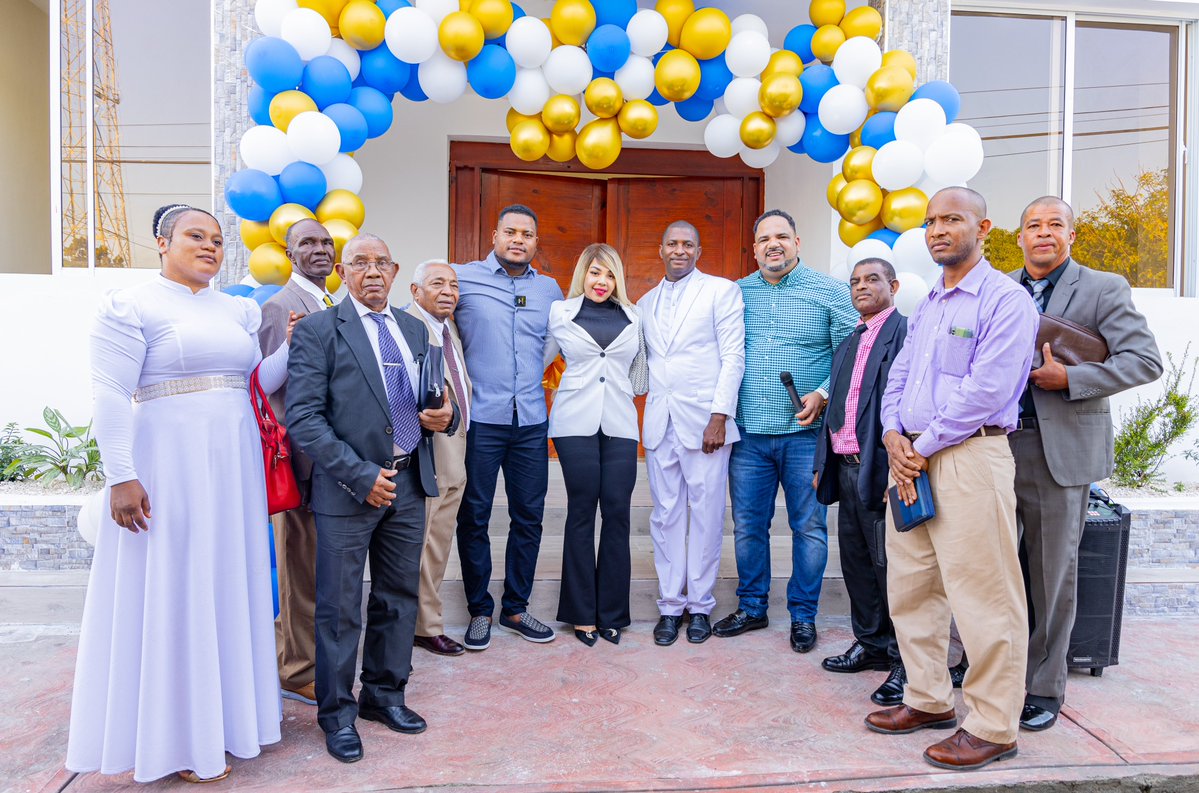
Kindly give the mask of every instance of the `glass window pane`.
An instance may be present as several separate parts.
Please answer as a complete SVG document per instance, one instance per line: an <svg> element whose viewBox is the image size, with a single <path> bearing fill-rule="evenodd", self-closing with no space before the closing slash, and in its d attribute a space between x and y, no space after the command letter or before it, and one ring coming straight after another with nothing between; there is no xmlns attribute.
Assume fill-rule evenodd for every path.
<svg viewBox="0 0 1199 793"><path fill-rule="evenodd" d="M1175 27L1079 22L1076 27L1076 49L1072 203L1078 216L1077 239L1073 252L1079 261L1092 267L1122 274L1136 287L1168 287L1173 285L1172 260L1176 88L1178 31Z"/></svg>
<svg viewBox="0 0 1199 793"><path fill-rule="evenodd" d="M62 0L60 67L61 94L62 262L63 267L88 267L88 227L89 223L87 185L87 95L86 0Z"/></svg>

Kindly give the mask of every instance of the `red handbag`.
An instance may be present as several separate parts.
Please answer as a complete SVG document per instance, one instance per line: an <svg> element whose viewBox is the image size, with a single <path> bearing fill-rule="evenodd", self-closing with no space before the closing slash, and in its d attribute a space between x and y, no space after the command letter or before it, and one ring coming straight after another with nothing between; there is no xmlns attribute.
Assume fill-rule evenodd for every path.
<svg viewBox="0 0 1199 793"><path fill-rule="evenodd" d="M269 515L301 507L302 499L291 463L291 452L286 430L277 420L265 393L260 384L258 371L256 368L250 379L250 395L260 433L263 453L268 511Z"/></svg>

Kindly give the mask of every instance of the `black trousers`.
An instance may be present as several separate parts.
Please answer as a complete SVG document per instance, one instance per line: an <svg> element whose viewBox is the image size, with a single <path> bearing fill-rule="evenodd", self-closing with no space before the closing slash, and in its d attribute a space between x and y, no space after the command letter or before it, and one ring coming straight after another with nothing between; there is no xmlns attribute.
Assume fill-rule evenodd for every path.
<svg viewBox="0 0 1199 793"><path fill-rule="evenodd" d="M873 510L862 503L857 495L861 466L842 460L839 466L839 485L840 493L837 534L843 575L850 601L852 630L856 638L869 655L899 663L901 659L888 609L885 555L885 509Z"/></svg>
<svg viewBox="0 0 1199 793"><path fill-rule="evenodd" d="M558 620L573 625L596 625L603 628L623 628L631 623L629 605L631 569L629 540L631 495L636 481L637 441L611 437L599 433L591 436L568 436L554 439L567 491L568 504L564 535L563 561ZM597 506L602 516L598 556L595 549L595 527Z"/></svg>
<svg viewBox="0 0 1199 793"><path fill-rule="evenodd" d="M418 599L420 559L424 540L425 496L419 481L419 467L414 465L395 475L396 497L391 507L380 509L365 507L363 512L346 517L316 513L317 538L315 623L316 627L315 682L318 724L327 733L355 722L358 709L353 690L359 639L362 633L362 585L365 565L369 557L371 577L361 675L361 701L383 706L402 705L411 661Z"/></svg>

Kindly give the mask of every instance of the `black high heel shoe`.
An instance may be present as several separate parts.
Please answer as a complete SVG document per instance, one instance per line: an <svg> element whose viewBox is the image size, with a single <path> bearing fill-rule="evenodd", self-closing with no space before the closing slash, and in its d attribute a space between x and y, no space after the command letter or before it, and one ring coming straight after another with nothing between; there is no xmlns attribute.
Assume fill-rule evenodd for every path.
<svg viewBox="0 0 1199 793"><path fill-rule="evenodd" d="M599 633L600 637L609 642L615 644L619 644L621 639L621 630L618 628L600 628Z"/></svg>
<svg viewBox="0 0 1199 793"><path fill-rule="evenodd" d="M590 648L596 644L598 638L595 631L586 631L575 629L574 632L575 637Z"/></svg>

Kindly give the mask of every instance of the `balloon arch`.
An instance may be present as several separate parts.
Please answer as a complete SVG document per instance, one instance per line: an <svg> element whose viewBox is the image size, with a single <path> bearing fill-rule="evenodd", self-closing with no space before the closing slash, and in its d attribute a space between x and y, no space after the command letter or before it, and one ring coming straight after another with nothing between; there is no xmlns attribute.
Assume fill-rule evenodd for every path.
<svg viewBox="0 0 1199 793"><path fill-rule="evenodd" d="M469 89L486 99L507 101L511 150L522 160L578 161L589 169L602 170L616 163L624 138L648 139L658 127L659 108L669 104L687 121L705 124L704 143L714 157L740 157L749 167L766 168L786 150L826 164L844 157L842 171L828 184L828 202L840 215L839 238L852 249L848 262L832 271L845 277L849 263L874 255L895 263L904 282L925 284L936 272L920 230L929 196L944 186L966 183L983 165L983 143L974 128L955 121L960 109L960 94L946 81L916 84L917 64L909 52L880 50L881 15L869 6L846 11L844 0L811 0L808 22L788 31L782 49L772 50L765 21L750 13L731 18L718 8L695 9L693 0L657 0L655 8L638 8L637 0L555 0L549 19L534 18L507 0L257 0L254 17L263 35L250 43L244 60L253 84L247 108L255 124L239 142L244 166L225 185L228 206L239 216L251 275L262 284L283 284L292 272L283 248L288 227L299 219L314 217L327 227L339 251L364 222L365 208L359 196L364 175L351 155L392 126L395 93L412 102L453 103Z"/></svg>

